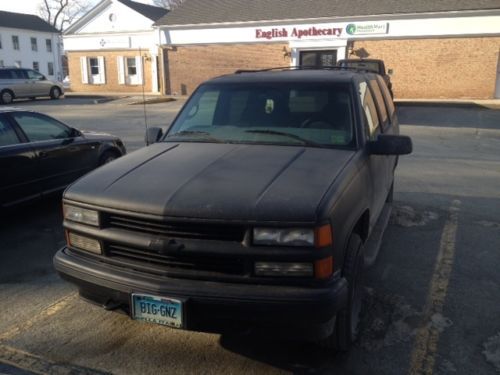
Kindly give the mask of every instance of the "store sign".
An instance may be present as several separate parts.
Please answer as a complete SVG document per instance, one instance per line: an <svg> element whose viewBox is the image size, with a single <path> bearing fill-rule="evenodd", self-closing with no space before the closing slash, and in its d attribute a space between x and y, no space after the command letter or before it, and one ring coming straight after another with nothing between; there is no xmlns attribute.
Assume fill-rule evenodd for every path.
<svg viewBox="0 0 500 375"><path fill-rule="evenodd" d="M316 27L303 28L298 27L288 28L258 29L255 30L255 39L263 39L272 40L278 38L295 38L299 39L313 37L339 37L342 33L343 28L334 28Z"/></svg>
<svg viewBox="0 0 500 375"><path fill-rule="evenodd" d="M386 21L385 23L351 23L346 26L346 33L350 35L369 35L386 34L388 33L389 25Z"/></svg>

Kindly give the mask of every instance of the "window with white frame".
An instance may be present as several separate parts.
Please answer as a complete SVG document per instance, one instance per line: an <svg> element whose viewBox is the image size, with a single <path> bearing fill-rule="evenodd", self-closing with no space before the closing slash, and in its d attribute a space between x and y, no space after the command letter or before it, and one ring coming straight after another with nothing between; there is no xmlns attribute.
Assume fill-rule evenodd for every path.
<svg viewBox="0 0 500 375"><path fill-rule="evenodd" d="M0 67L4 67L4 60L0 60Z"/></svg>
<svg viewBox="0 0 500 375"><path fill-rule="evenodd" d="M87 84L106 84L105 69L105 60L103 56L99 56L95 57L93 56L91 57L81 57L80 60L81 69L82 83Z"/></svg>
<svg viewBox="0 0 500 375"><path fill-rule="evenodd" d="M118 78L119 84L126 85L139 85L143 84L143 66L142 57L140 56L126 57L120 56L117 58L118 72Z"/></svg>
<svg viewBox="0 0 500 375"><path fill-rule="evenodd" d="M49 76L53 76L54 74L54 67L53 62L48 62L48 66L47 64L48 70L48 74Z"/></svg>
<svg viewBox="0 0 500 375"><path fill-rule="evenodd" d="M37 38L35 37L31 37L30 39L31 43L31 47L32 51L38 51Z"/></svg>
<svg viewBox="0 0 500 375"><path fill-rule="evenodd" d="M39 71L39 62L35 61L33 63L33 70Z"/></svg>
<svg viewBox="0 0 500 375"><path fill-rule="evenodd" d="M46 39L46 48L47 52L52 52L52 40L50 39Z"/></svg>
<svg viewBox="0 0 500 375"><path fill-rule="evenodd" d="M20 49L19 42L19 37L15 35L13 35L12 38L13 49L15 50L19 50Z"/></svg>

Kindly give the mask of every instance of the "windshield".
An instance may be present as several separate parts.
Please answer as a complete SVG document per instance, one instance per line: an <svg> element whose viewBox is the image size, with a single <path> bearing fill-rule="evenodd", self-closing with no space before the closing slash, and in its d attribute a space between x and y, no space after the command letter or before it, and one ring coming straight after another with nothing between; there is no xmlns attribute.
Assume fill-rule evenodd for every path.
<svg viewBox="0 0 500 375"><path fill-rule="evenodd" d="M271 86L240 84L223 84L221 85L205 85L199 88L187 104L163 140L164 141L216 142L233 143L303 145L315 147L347 147L353 145L354 137L350 94L348 85L288 84L275 84Z"/></svg>

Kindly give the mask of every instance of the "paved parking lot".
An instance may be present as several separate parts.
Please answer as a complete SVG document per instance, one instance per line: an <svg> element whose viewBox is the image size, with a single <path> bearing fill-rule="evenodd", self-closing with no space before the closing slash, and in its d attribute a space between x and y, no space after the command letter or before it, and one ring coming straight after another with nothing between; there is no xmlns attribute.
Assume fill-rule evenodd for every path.
<svg viewBox="0 0 500 375"><path fill-rule="evenodd" d="M385 234L379 259L367 273L361 338L349 354L335 356L311 344L245 336L232 337L180 331L131 321L127 316L105 311L80 300L74 288L60 280L51 267L51 257L64 242L61 226L61 211L58 197L18 209L2 219L0 227L0 361L0 373L24 374L29 372L67 374L248 373L423 374L494 374L500 372L500 218L500 112L479 107L405 107L398 108L403 132L413 137L415 153L401 159L397 174L393 217ZM111 132L122 137L130 151L143 146L144 123L142 106L128 106L126 99L94 105L90 99L68 99L59 102L43 101L17 103L22 107L35 109L54 116L77 128ZM149 126L165 126L173 119L182 101L147 106Z"/></svg>

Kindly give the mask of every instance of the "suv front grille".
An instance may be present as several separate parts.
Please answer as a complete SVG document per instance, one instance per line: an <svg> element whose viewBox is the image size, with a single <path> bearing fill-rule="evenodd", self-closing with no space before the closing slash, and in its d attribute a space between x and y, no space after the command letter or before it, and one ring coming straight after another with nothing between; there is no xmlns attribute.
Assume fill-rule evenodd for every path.
<svg viewBox="0 0 500 375"><path fill-rule="evenodd" d="M168 270L179 270L201 271L237 275L243 275L245 271L245 265L243 260L231 258L217 257L212 255L208 256L173 256L165 255L142 249L127 246L112 244L108 244L106 251L107 256L122 259L126 259L147 264L159 266Z"/></svg>
<svg viewBox="0 0 500 375"><path fill-rule="evenodd" d="M112 228L124 229L136 232L151 234L161 236L183 238L207 240L216 240L242 242L245 234L245 229L243 226L235 225L204 223L171 222L156 220L141 219L123 216L113 215L108 215L106 219L106 226Z"/></svg>

